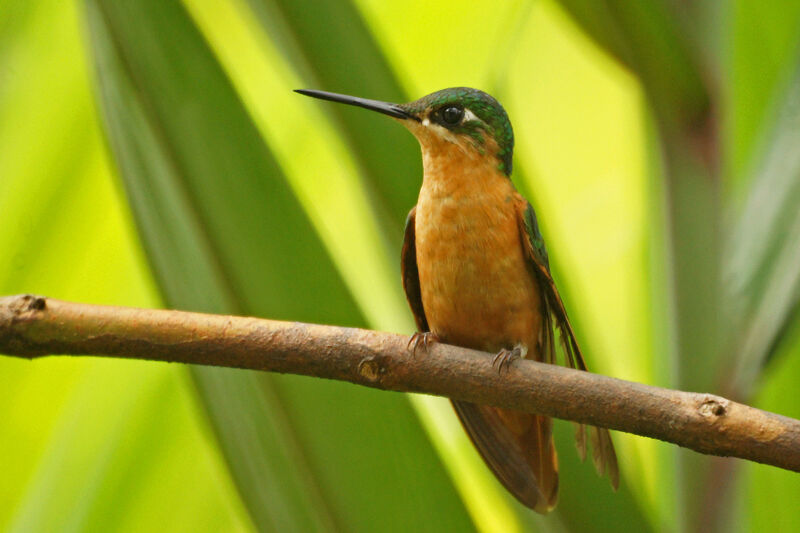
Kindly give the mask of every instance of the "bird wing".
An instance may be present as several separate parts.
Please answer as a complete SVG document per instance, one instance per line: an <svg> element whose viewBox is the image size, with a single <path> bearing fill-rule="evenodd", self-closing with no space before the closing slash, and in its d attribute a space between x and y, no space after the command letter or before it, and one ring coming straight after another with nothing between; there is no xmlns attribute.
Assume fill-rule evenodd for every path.
<svg viewBox="0 0 800 533"><path fill-rule="evenodd" d="M414 316L418 331L422 333L430 331L428 325L422 302L416 254L415 225L416 206L410 210L406 220L404 236L404 240L401 252L401 274L403 286L407 300Z"/></svg>
<svg viewBox="0 0 800 533"><path fill-rule="evenodd" d="M453 400L452 404L464 428L486 463L501 483L522 503L540 513L544 513L554 508L557 498L558 479L556 454L552 439L552 420L547 417ZM429 328L422 301L416 255L415 224L416 207L407 216L404 241L401 254L401 270L403 286L419 332L428 332Z"/></svg>
<svg viewBox="0 0 800 533"><path fill-rule="evenodd" d="M587 371L586 365L567 315L565 307L560 297L550 272L549 259L533 208L523 197L518 196L517 202L518 210L518 219L524 251L540 288L543 302L543 325L540 343L544 362L556 363L555 335L557 329L568 366L581 370ZM618 488L619 481L618 464L612 441L607 429L589 426L589 431L592 444L592 457L596 468L601 475L607 473L614 489ZM577 445L582 461L586 455L586 427L578 423L576 434Z"/></svg>

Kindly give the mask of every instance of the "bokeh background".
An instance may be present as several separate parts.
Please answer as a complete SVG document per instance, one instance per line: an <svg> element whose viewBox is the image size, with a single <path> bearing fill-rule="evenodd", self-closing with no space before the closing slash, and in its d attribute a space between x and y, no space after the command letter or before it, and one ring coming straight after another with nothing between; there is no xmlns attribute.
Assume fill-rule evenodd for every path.
<svg viewBox="0 0 800 533"><path fill-rule="evenodd" d="M392 101L409 101L444 87L463 85L485 89L504 103L516 131L515 183L536 207L558 280L592 371L655 385L718 393L796 418L800 417L800 339L797 316L800 271L800 4L762 0L610 2L536 0L503 2L338 0L30 1L0 0L0 294L31 292L81 302L200 310L413 332L399 280L400 232L422 181L419 150L412 136L383 116L296 96L292 88L315 88ZM619 494L576 458L570 423L556 426L562 473L560 506L548 517L535 516L511 500L481 464L444 399L380 392L313 379L132 361L54 358L36 363L0 357L0 531L800 531L800 476L773 468L705 457L641 437L615 434L623 476Z"/></svg>

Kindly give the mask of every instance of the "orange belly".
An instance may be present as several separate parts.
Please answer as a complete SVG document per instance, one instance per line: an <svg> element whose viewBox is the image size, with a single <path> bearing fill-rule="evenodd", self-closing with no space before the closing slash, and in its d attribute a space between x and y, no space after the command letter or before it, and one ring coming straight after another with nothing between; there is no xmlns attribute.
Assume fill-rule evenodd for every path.
<svg viewBox="0 0 800 533"><path fill-rule="evenodd" d="M503 176L484 176L464 187L439 180L426 180L421 191L416 213L416 246L422 302L430 328L443 342L493 352L522 343L528 348L528 357L538 359L538 341L541 324L539 291L525 260L515 207L515 192L509 180Z"/></svg>

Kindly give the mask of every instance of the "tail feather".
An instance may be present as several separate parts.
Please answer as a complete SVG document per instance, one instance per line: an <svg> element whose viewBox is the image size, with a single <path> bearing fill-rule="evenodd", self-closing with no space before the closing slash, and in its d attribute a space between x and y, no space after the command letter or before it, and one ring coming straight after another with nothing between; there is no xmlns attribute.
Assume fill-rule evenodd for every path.
<svg viewBox="0 0 800 533"><path fill-rule="evenodd" d="M607 474L614 490L618 490L619 482L618 462L612 441L608 429L589 426L589 432L592 449L592 457L596 470L601 476ZM559 336L568 366L581 370L586 371L587 367L576 341L575 336L564 312L563 319L557 321L560 332ZM585 460L587 453L586 426L579 424L576 433L576 443L581 461Z"/></svg>
<svg viewBox="0 0 800 533"><path fill-rule="evenodd" d="M576 432L575 437L576 441L576 445L581 462L585 461L587 453L586 426L583 424L576 423Z"/></svg>
<svg viewBox="0 0 800 533"><path fill-rule="evenodd" d="M552 420L547 417L516 411L478 405L467 402L453 401L454 407L465 429L487 465L506 488L523 504L540 513L547 513L556 506L558 494L558 462L552 435Z"/></svg>
<svg viewBox="0 0 800 533"><path fill-rule="evenodd" d="M596 469L600 475L608 474L613 489L616 491L619 486L619 473L617 460L612 441L609 433L607 429L594 427L590 426L590 430L592 443L593 461Z"/></svg>

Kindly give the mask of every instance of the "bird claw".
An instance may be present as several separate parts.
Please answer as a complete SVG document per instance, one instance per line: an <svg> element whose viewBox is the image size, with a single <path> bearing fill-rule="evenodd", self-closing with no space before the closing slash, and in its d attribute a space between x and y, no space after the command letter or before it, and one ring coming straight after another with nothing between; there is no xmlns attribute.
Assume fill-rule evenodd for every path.
<svg viewBox="0 0 800 533"><path fill-rule="evenodd" d="M421 345L425 353L428 352L430 343L438 342L438 338L433 332L416 332L411 337L407 345L407 349L411 352L412 356L416 355L417 350Z"/></svg>
<svg viewBox="0 0 800 533"><path fill-rule="evenodd" d="M495 355L492 362L492 366L496 368L499 374L505 367L506 371L507 371L511 363L515 360L524 357L526 351L519 345L511 349L503 348Z"/></svg>

